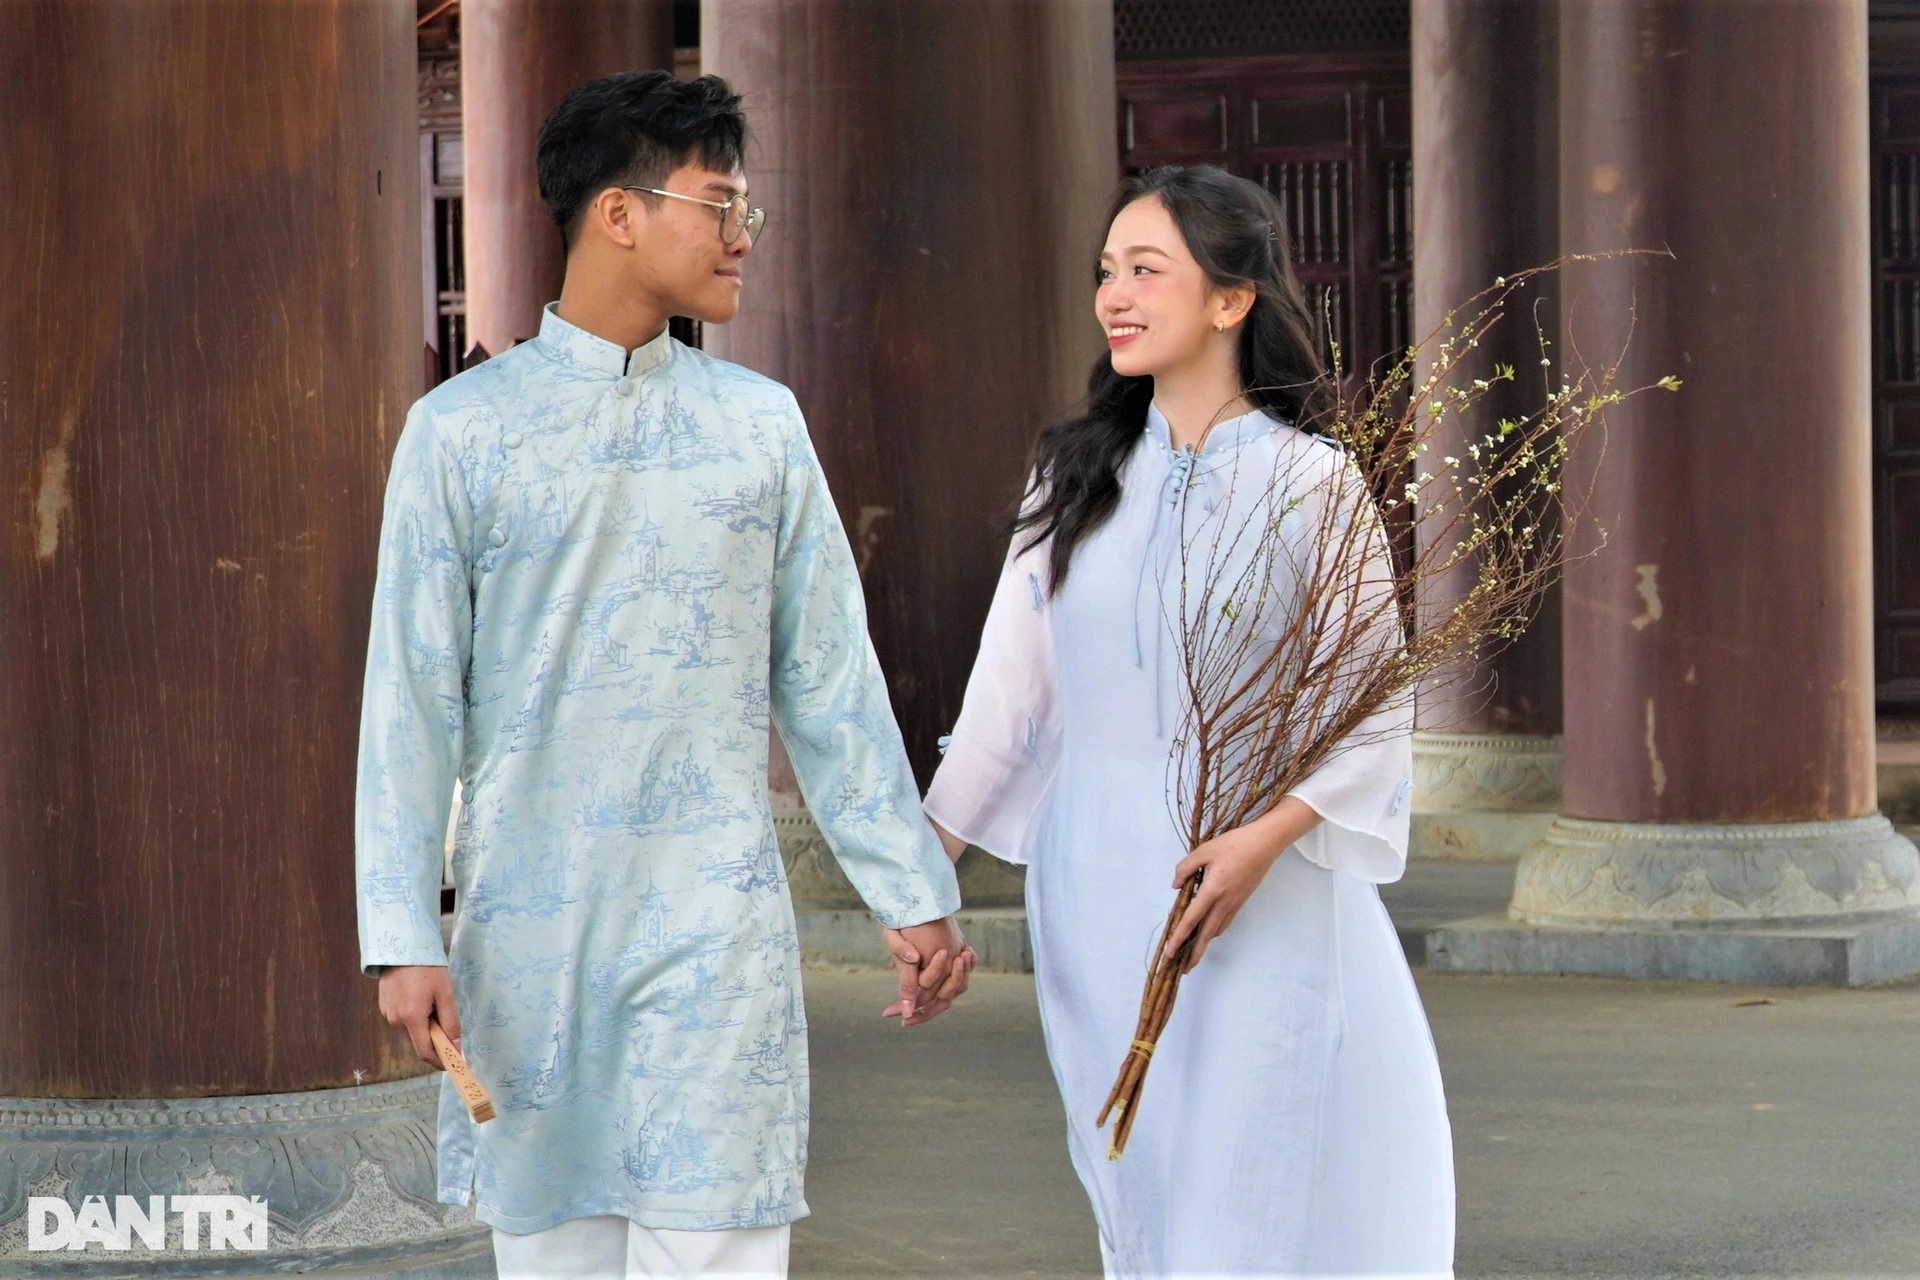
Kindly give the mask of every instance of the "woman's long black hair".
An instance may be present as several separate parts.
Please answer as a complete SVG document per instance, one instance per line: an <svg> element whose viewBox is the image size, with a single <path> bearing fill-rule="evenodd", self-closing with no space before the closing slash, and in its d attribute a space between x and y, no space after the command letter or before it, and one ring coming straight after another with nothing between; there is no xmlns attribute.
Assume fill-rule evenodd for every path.
<svg viewBox="0 0 1920 1280"><path fill-rule="evenodd" d="M1213 166L1165 166L1125 179L1109 210L1107 226L1132 202L1153 196L1163 203L1197 263L1216 287L1253 286L1256 297L1240 328L1239 373L1243 392L1253 405L1306 431L1317 432L1333 405L1333 392L1316 346L1313 327L1290 261L1283 209L1264 188ZM1112 515L1120 499L1119 469L1141 437L1154 390L1151 376L1127 377L1114 372L1110 354L1103 354L1093 366L1082 412L1047 428L1036 441L1031 460L1034 489L1013 527L1016 538L1028 534L1027 546L1050 537L1049 580L1055 592L1065 582L1075 547Z"/></svg>

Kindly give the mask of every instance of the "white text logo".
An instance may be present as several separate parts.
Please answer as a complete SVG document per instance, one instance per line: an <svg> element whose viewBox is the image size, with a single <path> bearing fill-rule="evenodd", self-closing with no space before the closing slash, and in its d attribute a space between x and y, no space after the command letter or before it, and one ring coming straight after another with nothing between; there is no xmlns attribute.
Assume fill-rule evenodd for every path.
<svg viewBox="0 0 1920 1280"><path fill-rule="evenodd" d="M187 1250L202 1249L202 1220L206 1225L206 1247L212 1250L265 1250L268 1246L268 1204L264 1198L229 1195L199 1195L149 1196L144 1207L138 1198L121 1195L110 1211L104 1196L87 1196L77 1213L64 1198L34 1196L29 1199L28 1243L30 1251L63 1250L82 1251L95 1242L110 1250L129 1250L135 1237L150 1251L167 1248L167 1209L181 1219L180 1244Z"/></svg>

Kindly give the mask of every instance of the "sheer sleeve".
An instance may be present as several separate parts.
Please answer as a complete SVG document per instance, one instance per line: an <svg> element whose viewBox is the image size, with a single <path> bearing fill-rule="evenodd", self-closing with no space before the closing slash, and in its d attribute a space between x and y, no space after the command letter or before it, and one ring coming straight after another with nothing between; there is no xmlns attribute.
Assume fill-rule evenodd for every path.
<svg viewBox="0 0 1920 1280"><path fill-rule="evenodd" d="M1027 841L1057 765L1060 740L1050 606L1045 586L1048 543L1025 547L1017 534L1004 562L958 718L925 800L925 812L944 829L1008 862L1026 863Z"/></svg>
<svg viewBox="0 0 1920 1280"><path fill-rule="evenodd" d="M1310 776L1289 790L1324 819L1296 845L1303 856L1317 865L1375 883L1395 881L1404 874L1410 825L1412 698L1411 689L1363 721ZM1352 464L1336 452L1338 462L1315 492L1316 515L1305 523L1311 531L1349 520L1365 521L1363 536L1356 542L1359 580L1347 597L1349 608L1367 630L1335 679L1354 679L1382 647L1403 644L1388 539L1377 508Z"/></svg>

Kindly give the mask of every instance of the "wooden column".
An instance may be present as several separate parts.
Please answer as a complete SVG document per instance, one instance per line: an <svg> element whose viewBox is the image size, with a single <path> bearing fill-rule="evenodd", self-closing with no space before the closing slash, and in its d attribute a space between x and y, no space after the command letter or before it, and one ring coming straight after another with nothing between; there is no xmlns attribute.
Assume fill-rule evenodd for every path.
<svg viewBox="0 0 1920 1280"><path fill-rule="evenodd" d="M537 333L541 307L558 298L565 260L558 232L539 194L535 166L537 132L550 111L570 90L589 80L619 71L672 69L672 6L670 0L464 0L462 7L462 75L468 340L493 355Z"/></svg>
<svg viewBox="0 0 1920 1280"><path fill-rule="evenodd" d="M1628 348L1621 380L1630 387L1673 373L1682 392L1643 395L1609 414L1606 441L1592 440L1576 461L1607 545L1571 566L1566 581L1566 813L1583 818L1650 823L1785 822L1850 818L1875 812L1871 634L1869 190L1865 3L1803 0L1766 6L1763 21L1741 0L1676 0L1632 6L1583 0L1563 8L1562 232L1568 251L1670 248L1673 255L1579 265L1563 281L1563 332L1593 359Z"/></svg>
<svg viewBox="0 0 1920 1280"><path fill-rule="evenodd" d="M1559 255L1555 10L1532 0L1416 0L1412 6L1412 87L1414 168L1414 332L1418 338L1437 331L1448 314L1504 275L1550 262ZM1458 732L1554 734L1561 728L1558 595L1532 629L1474 678L1422 699L1421 725ZM1509 319L1461 363L1460 381L1491 377L1495 364L1512 365L1520 375L1484 400L1475 421L1451 420L1434 443L1443 452L1464 455L1474 424L1537 408L1546 394L1536 317L1549 340L1558 333L1557 290L1551 275L1516 299ZM1466 584L1440 584L1449 598Z"/></svg>
<svg viewBox="0 0 1920 1280"><path fill-rule="evenodd" d="M1684 387L1641 394L1608 414L1606 435L1584 439L1570 468L1569 495L1591 495L1565 586L1565 795L1561 817L1519 865L1508 919L1440 930L1428 938L1430 966L1779 982L1866 983L1920 971L1920 854L1875 811L1870 627L1867 19L1863 0L1768 4L1762 17L1741 0L1574 1L1561 7L1561 240L1569 252L1670 247L1672 256L1613 259L1574 268L1562 279L1562 343L1598 361L1627 350L1620 383L1633 388L1676 374Z"/></svg>
<svg viewBox="0 0 1920 1280"><path fill-rule="evenodd" d="M352 811L360 694L385 463L408 406L420 389L418 173L412 9L407 0L254 7L195 0L159 6L38 2L10 6L0 54L0 185L11 212L0 256L0 489L7 501L0 586L0 1094L67 1098L190 1097L314 1089L417 1073L409 1048L383 1024L357 960Z"/></svg>
<svg viewBox="0 0 1920 1280"><path fill-rule="evenodd" d="M788 383L798 396L859 559L876 643L911 756L924 781L937 760L936 742L957 715L1035 433L1074 403L1101 345L1092 310L1092 271L1115 178L1111 10L1105 0L708 0L703 10L704 65L744 92L754 137L747 171L754 198L770 210L766 231L746 264L747 286L740 317L708 332L708 349Z"/></svg>
<svg viewBox="0 0 1920 1280"><path fill-rule="evenodd" d="M1414 336L1428 344L1420 373L1430 368L1446 316L1501 277L1558 257L1557 37L1554 6L1531 0L1415 0L1410 11L1414 194ZM1561 702L1560 603L1557 589L1549 593L1533 626L1508 648L1423 690L1419 704L1412 851L1415 856L1512 857L1536 841L1559 805ZM1557 280L1547 275L1513 301L1509 317L1461 363L1457 380L1492 379L1495 364L1512 365L1518 381L1499 383L1470 419L1451 418L1434 439L1437 453L1466 456L1466 444L1500 416L1518 416L1538 407L1547 395L1541 340L1558 336ZM1446 610L1473 584L1470 565L1451 579L1431 583L1427 606Z"/></svg>

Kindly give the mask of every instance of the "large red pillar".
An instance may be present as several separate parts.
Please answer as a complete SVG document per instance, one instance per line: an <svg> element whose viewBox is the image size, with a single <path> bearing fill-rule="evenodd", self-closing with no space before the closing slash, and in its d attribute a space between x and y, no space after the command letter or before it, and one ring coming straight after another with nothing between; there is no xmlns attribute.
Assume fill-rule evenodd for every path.
<svg viewBox="0 0 1920 1280"><path fill-rule="evenodd" d="M755 199L769 209L768 227L747 264L748 288L737 320L706 332L708 349L786 382L795 390L860 561L873 635L911 757L924 782L960 705L1034 435L1080 396L1101 338L1092 314L1092 272L1115 179L1112 7L1103 0L707 0L703 10L703 65L743 91L754 136L747 171ZM855 906L789 798L786 845L796 897L809 907ZM1019 876L975 853L961 862L963 894L973 906L1020 901ZM998 946L974 928L976 946Z"/></svg>
<svg viewBox="0 0 1920 1280"><path fill-rule="evenodd" d="M1520 865L1508 931L1497 939L1513 967L1775 981L1862 982L1920 969L1920 859L1875 810L1871 659L1869 196L1865 2L1806 0L1768 5L1762 21L1741 0L1670 0L1632 5L1578 0L1562 7L1561 237L1567 250L1670 249L1672 255L1605 260L1570 269L1562 284L1562 339L1592 360L1627 351L1620 379L1629 388L1676 374L1681 391L1644 393L1608 414L1606 433L1581 443L1568 488L1591 497L1565 584L1566 759L1563 816Z"/></svg>
<svg viewBox="0 0 1920 1280"><path fill-rule="evenodd" d="M275 1236L262 1270L296 1269L485 1244L434 1200L432 1118L437 1086L381 1018L358 961L352 824L358 714L385 466L408 406L420 391L420 246L413 9L409 0L101 5L39 0L8 6L0 57L0 192L9 212L0 258L0 490L9 506L0 541L0 1129L0 1224L17 1219L29 1189L82 1197L228 1191L267 1198ZM24 1232L0 1230L0 1265L102 1267L99 1252L27 1256Z"/></svg>
<svg viewBox="0 0 1920 1280"><path fill-rule="evenodd" d="M541 307L558 298L565 260L558 232L539 195L535 167L537 133L549 112L565 94L585 81L622 71L672 68L672 6L670 0L464 0L462 7L462 94L468 341L493 355L537 333Z"/></svg>
<svg viewBox="0 0 1920 1280"><path fill-rule="evenodd" d="M1671 372L1685 381L1680 394L1643 396L1608 417L1608 439L1581 452L1606 547L1569 567L1567 590L1568 814L1626 822L1765 822L1846 819L1875 812L1871 640L1869 182L1864 3L1812 0L1770 5L1762 22L1737 0L1650 4L1572 3L1566 18L1565 236L1569 249L1671 248L1673 255L1575 266L1564 293L1569 337L1593 355L1627 348L1622 381L1632 386Z"/></svg>
<svg viewBox="0 0 1920 1280"><path fill-rule="evenodd" d="M1411 76L1414 166L1414 334L1423 339L1438 332L1450 313L1503 277L1558 257L1557 7L1532 0L1414 0L1411 11ZM1561 673L1559 595L1551 590L1534 624L1507 649L1422 690L1418 709L1411 853L1416 857L1515 858L1543 834L1560 802ZM1541 339L1558 336L1557 280L1541 276L1512 301L1508 318L1462 360L1455 380L1491 379L1495 387L1470 418L1452 417L1437 430L1436 451L1461 456L1486 421L1536 410L1545 398ZM1450 580L1429 583L1428 606L1445 609L1473 585L1470 565ZM1497 363L1520 371L1515 383L1493 379ZM1426 346L1420 376L1430 368L1437 340Z"/></svg>
<svg viewBox="0 0 1920 1280"><path fill-rule="evenodd" d="M860 561L875 638L915 767L929 774L959 704L1005 544L1004 523L1019 496L1029 444L1042 426L1071 407L1100 348L1090 281L1115 177L1111 6L1098 0L708 0L703 13L703 64L742 91L756 139L747 172L756 201L769 208L768 228L747 265L748 287L739 318L709 333L709 349L787 382L797 394Z"/></svg>

